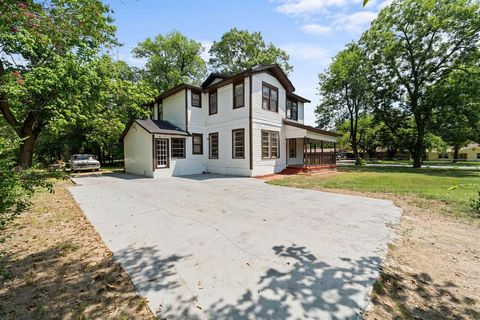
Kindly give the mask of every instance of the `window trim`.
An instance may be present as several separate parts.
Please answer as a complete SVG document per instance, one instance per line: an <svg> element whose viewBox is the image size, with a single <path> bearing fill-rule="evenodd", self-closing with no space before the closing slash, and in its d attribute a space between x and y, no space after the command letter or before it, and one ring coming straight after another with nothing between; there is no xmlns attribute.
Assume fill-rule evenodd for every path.
<svg viewBox="0 0 480 320"><path fill-rule="evenodd" d="M286 101L286 118L291 120L298 121L298 100L294 99L287 98ZM294 119L292 111L293 109L293 103L295 103L296 107L295 117ZM290 118L288 115L288 102L290 102Z"/></svg>
<svg viewBox="0 0 480 320"><path fill-rule="evenodd" d="M261 138L260 136L261 142L261 156L262 160L268 160L279 159L280 157L281 152L280 151L280 133L279 131L269 130L261 130ZM277 135L277 155L276 157L272 157L271 152L271 134L274 133ZM263 154L263 135L264 133L268 133L269 135L268 143L269 151L269 155L268 157L264 157Z"/></svg>
<svg viewBox="0 0 480 320"><path fill-rule="evenodd" d="M278 87L272 85L266 82L262 81L262 92L261 90L262 96L262 109L265 110L274 112L278 113L279 107L279 91ZM263 105L263 97L264 99L263 92L263 88L264 86L268 88L269 88L269 104L268 108L264 108ZM273 89L275 91L277 92L277 96L276 105L274 111L271 107L272 95L271 93Z"/></svg>
<svg viewBox="0 0 480 320"><path fill-rule="evenodd" d="M232 132L232 159L245 159L245 129L243 128L239 128L237 129L233 129ZM242 141L242 145L243 149L242 157L236 157L235 154L235 132L242 132L242 137L243 137Z"/></svg>
<svg viewBox="0 0 480 320"><path fill-rule="evenodd" d="M211 132L213 133L209 133L209 151L209 159L219 159L219 133L217 132ZM212 145L211 140L212 136L215 136L216 134L217 142L217 155L216 157L212 157Z"/></svg>
<svg viewBox="0 0 480 320"><path fill-rule="evenodd" d="M216 89L211 91L210 90L208 97L209 97L208 102L208 109L209 115L213 115L218 113L218 90ZM213 113L212 114L211 105L211 97L214 93L216 96L216 111Z"/></svg>
<svg viewBox="0 0 480 320"><path fill-rule="evenodd" d="M203 134L196 133L192 133L192 154L195 155L203 155ZM200 137L201 141L200 146L200 152L198 153L195 152L195 136Z"/></svg>
<svg viewBox="0 0 480 320"><path fill-rule="evenodd" d="M233 82L233 109L238 109L244 107L245 107L245 83L244 79L243 79ZM236 86L241 84L242 85L242 89L243 101L242 105L238 106L236 106Z"/></svg>
<svg viewBox="0 0 480 320"><path fill-rule="evenodd" d="M185 159L186 157L186 139L184 138L171 138L170 141L171 145L170 147L171 151L171 155L172 159ZM174 157L173 154L173 140L183 140L183 157Z"/></svg>
<svg viewBox="0 0 480 320"><path fill-rule="evenodd" d="M159 169L165 169L170 167L170 149L169 142L170 142L168 138L154 138L156 137L153 138L154 144L154 170ZM158 149L157 140L167 140L167 148L166 159L167 163L165 167L158 166L158 154L157 156Z"/></svg>
<svg viewBox="0 0 480 320"><path fill-rule="evenodd" d="M191 103L192 107L202 108L202 95L201 91L196 90L192 89L190 90L191 92ZM193 100L194 102L193 96L194 94L198 94L199 96L199 100L200 104L198 105L194 105Z"/></svg>

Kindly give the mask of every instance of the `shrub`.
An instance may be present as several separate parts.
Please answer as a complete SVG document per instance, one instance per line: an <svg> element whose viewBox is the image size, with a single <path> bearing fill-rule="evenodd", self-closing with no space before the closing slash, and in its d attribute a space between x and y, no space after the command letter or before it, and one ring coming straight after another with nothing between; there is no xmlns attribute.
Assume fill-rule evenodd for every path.
<svg viewBox="0 0 480 320"><path fill-rule="evenodd" d="M4 229L8 222L30 205L33 194L36 188L41 187L45 187L52 191L52 184L45 179L45 175L40 171L34 168L23 170L18 170L15 166L15 154L18 148L20 140L16 139L10 139L0 136L0 230Z"/></svg>

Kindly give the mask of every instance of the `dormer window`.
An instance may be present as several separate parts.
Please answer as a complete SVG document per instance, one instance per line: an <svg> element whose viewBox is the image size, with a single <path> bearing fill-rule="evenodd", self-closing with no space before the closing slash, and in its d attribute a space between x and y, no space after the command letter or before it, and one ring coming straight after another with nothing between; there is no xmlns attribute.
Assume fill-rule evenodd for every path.
<svg viewBox="0 0 480 320"><path fill-rule="evenodd" d="M196 91L192 90L191 93L191 103L193 107L197 107L201 108L201 93L200 91Z"/></svg>
<svg viewBox="0 0 480 320"><path fill-rule="evenodd" d="M287 98L286 105L286 115L287 119L289 119L297 121L298 119L298 102L294 100L288 99Z"/></svg>

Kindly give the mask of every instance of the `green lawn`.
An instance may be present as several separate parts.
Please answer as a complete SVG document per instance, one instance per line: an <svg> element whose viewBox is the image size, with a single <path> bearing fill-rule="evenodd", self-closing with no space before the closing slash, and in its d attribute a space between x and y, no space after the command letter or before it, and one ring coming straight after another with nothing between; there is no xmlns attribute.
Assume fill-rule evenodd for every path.
<svg viewBox="0 0 480 320"><path fill-rule="evenodd" d="M428 161L428 160L423 163L426 166L461 166L476 167L480 168L480 161L461 161L454 163L451 161L438 161L440 160L434 161ZM366 163L371 164L393 164L412 165L414 161L410 160L366 160Z"/></svg>
<svg viewBox="0 0 480 320"><path fill-rule="evenodd" d="M480 188L480 171L472 170L446 169L417 169L402 167L338 167L339 174L331 175L318 175L314 176L300 175L269 181L270 184L310 189L318 188L323 189L343 189L363 192L386 193L398 195L415 195L423 199L439 200L447 204L453 214L464 216L473 216L474 214L469 205L472 198L478 197L477 192Z"/></svg>

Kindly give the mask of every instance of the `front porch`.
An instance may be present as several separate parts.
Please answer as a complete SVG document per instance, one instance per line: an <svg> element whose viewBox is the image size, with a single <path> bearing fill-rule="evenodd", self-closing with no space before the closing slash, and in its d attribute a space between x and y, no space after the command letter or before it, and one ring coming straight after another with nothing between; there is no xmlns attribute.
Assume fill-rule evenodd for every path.
<svg viewBox="0 0 480 320"><path fill-rule="evenodd" d="M283 173L291 174L303 172L312 172L330 170L336 170L336 139L337 135L334 133L289 121L285 121L286 126L287 166Z"/></svg>

